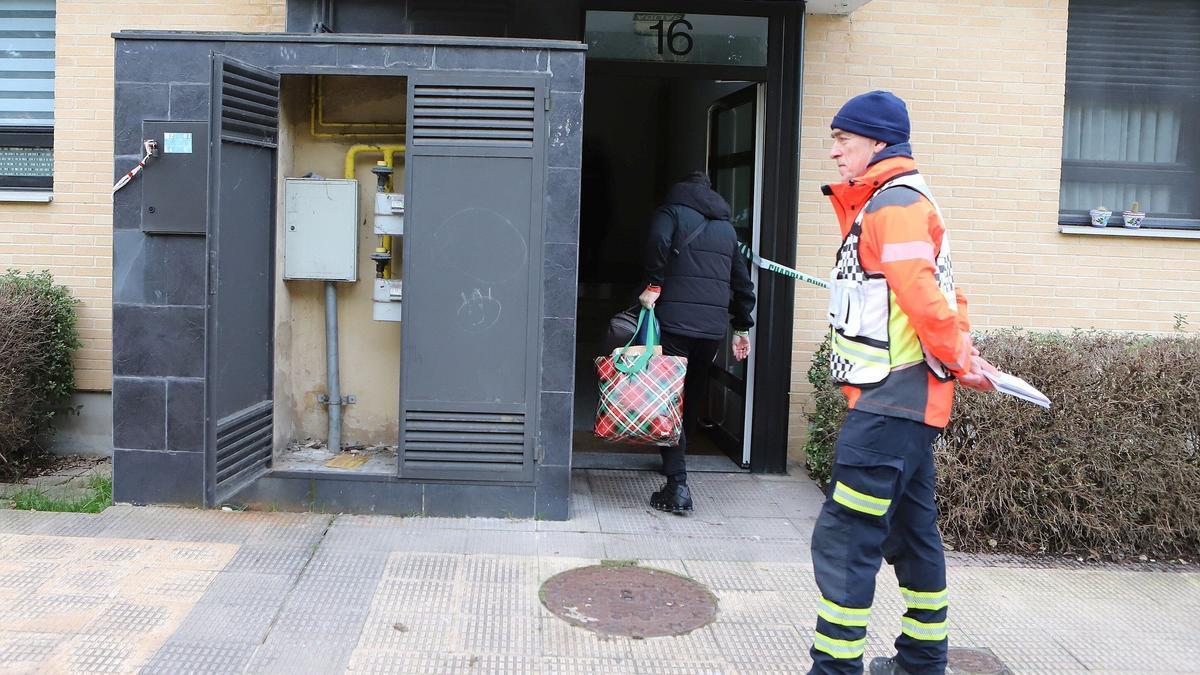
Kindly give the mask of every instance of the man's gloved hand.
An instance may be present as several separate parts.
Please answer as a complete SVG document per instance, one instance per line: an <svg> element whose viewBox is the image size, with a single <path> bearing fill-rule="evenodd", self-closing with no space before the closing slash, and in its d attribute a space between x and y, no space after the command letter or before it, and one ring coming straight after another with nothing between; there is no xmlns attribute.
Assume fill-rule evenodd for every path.
<svg viewBox="0 0 1200 675"><path fill-rule="evenodd" d="M639 295L639 301L642 306L647 309L653 309L657 300L661 294L661 288L653 285L648 285L644 291Z"/></svg>
<svg viewBox="0 0 1200 675"><path fill-rule="evenodd" d="M751 349L751 344L747 334L740 331L735 331L731 344L732 351L735 358L739 362L745 360L749 356Z"/></svg>

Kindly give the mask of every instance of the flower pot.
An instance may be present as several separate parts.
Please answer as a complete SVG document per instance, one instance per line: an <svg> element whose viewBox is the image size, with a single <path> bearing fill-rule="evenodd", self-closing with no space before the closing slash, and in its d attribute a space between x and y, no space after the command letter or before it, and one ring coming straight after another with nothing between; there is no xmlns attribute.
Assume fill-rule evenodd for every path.
<svg viewBox="0 0 1200 675"><path fill-rule="evenodd" d="M1122 214L1124 222L1124 227L1134 229L1140 228L1142 222L1146 215L1144 212L1124 211Z"/></svg>
<svg viewBox="0 0 1200 675"><path fill-rule="evenodd" d="M1093 209L1089 211L1091 225L1095 227L1106 227L1112 214L1112 211L1105 209Z"/></svg>

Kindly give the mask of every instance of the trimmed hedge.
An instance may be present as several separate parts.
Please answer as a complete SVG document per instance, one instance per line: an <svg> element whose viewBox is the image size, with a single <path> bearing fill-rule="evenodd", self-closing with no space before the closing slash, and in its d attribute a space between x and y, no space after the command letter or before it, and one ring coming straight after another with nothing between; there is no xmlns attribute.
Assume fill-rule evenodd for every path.
<svg viewBox="0 0 1200 675"><path fill-rule="evenodd" d="M1193 557L1200 555L1200 338L1188 335L1154 336L1086 331L1063 334L1004 330L982 335L976 342L982 353L1001 369L1021 376L1038 386L1054 403L1049 411L1001 394L975 392L959 387L951 423L935 445L940 523L946 543L960 550L1076 554L1117 559L1134 554ZM826 374L827 345L816 353L809 377L815 391L806 451L809 471L822 485L827 481L838 429L845 414L845 400Z"/></svg>
<svg viewBox="0 0 1200 675"><path fill-rule="evenodd" d="M66 288L54 284L50 273L25 273L10 271L0 277L0 479L13 479L44 464L49 458L48 446L55 416L70 411L69 404L75 385L72 354L78 347L76 301Z"/></svg>

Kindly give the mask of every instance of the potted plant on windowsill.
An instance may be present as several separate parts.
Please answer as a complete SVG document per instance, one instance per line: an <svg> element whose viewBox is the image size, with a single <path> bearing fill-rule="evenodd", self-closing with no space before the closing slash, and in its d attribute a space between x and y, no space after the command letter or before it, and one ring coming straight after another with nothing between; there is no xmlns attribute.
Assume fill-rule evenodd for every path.
<svg viewBox="0 0 1200 675"><path fill-rule="evenodd" d="M1113 212L1102 205L1089 211L1090 222L1093 227L1098 227L1102 228L1107 226L1109 220Z"/></svg>
<svg viewBox="0 0 1200 675"><path fill-rule="evenodd" d="M1133 201L1130 209L1123 212L1124 227L1132 229L1140 228L1142 222L1146 214L1139 209L1139 202Z"/></svg>

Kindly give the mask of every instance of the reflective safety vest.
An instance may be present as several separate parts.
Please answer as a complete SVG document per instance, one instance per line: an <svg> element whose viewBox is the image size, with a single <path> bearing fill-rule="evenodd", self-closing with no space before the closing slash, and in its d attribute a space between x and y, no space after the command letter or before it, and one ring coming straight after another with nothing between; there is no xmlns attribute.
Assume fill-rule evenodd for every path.
<svg viewBox="0 0 1200 675"><path fill-rule="evenodd" d="M894 368L923 360L938 379L944 381L952 378L947 368L929 352L915 335L904 337L892 334L892 315L901 312L882 272L868 272L862 267L859 250L863 219L874 199L888 189L912 189L930 201L941 220L941 212L922 176L914 173L896 177L879 188L858 214L838 251L831 277L828 313L831 330L830 370L834 383L866 387L882 383ZM952 311L957 309L948 236L944 231L935 263L937 283Z"/></svg>

